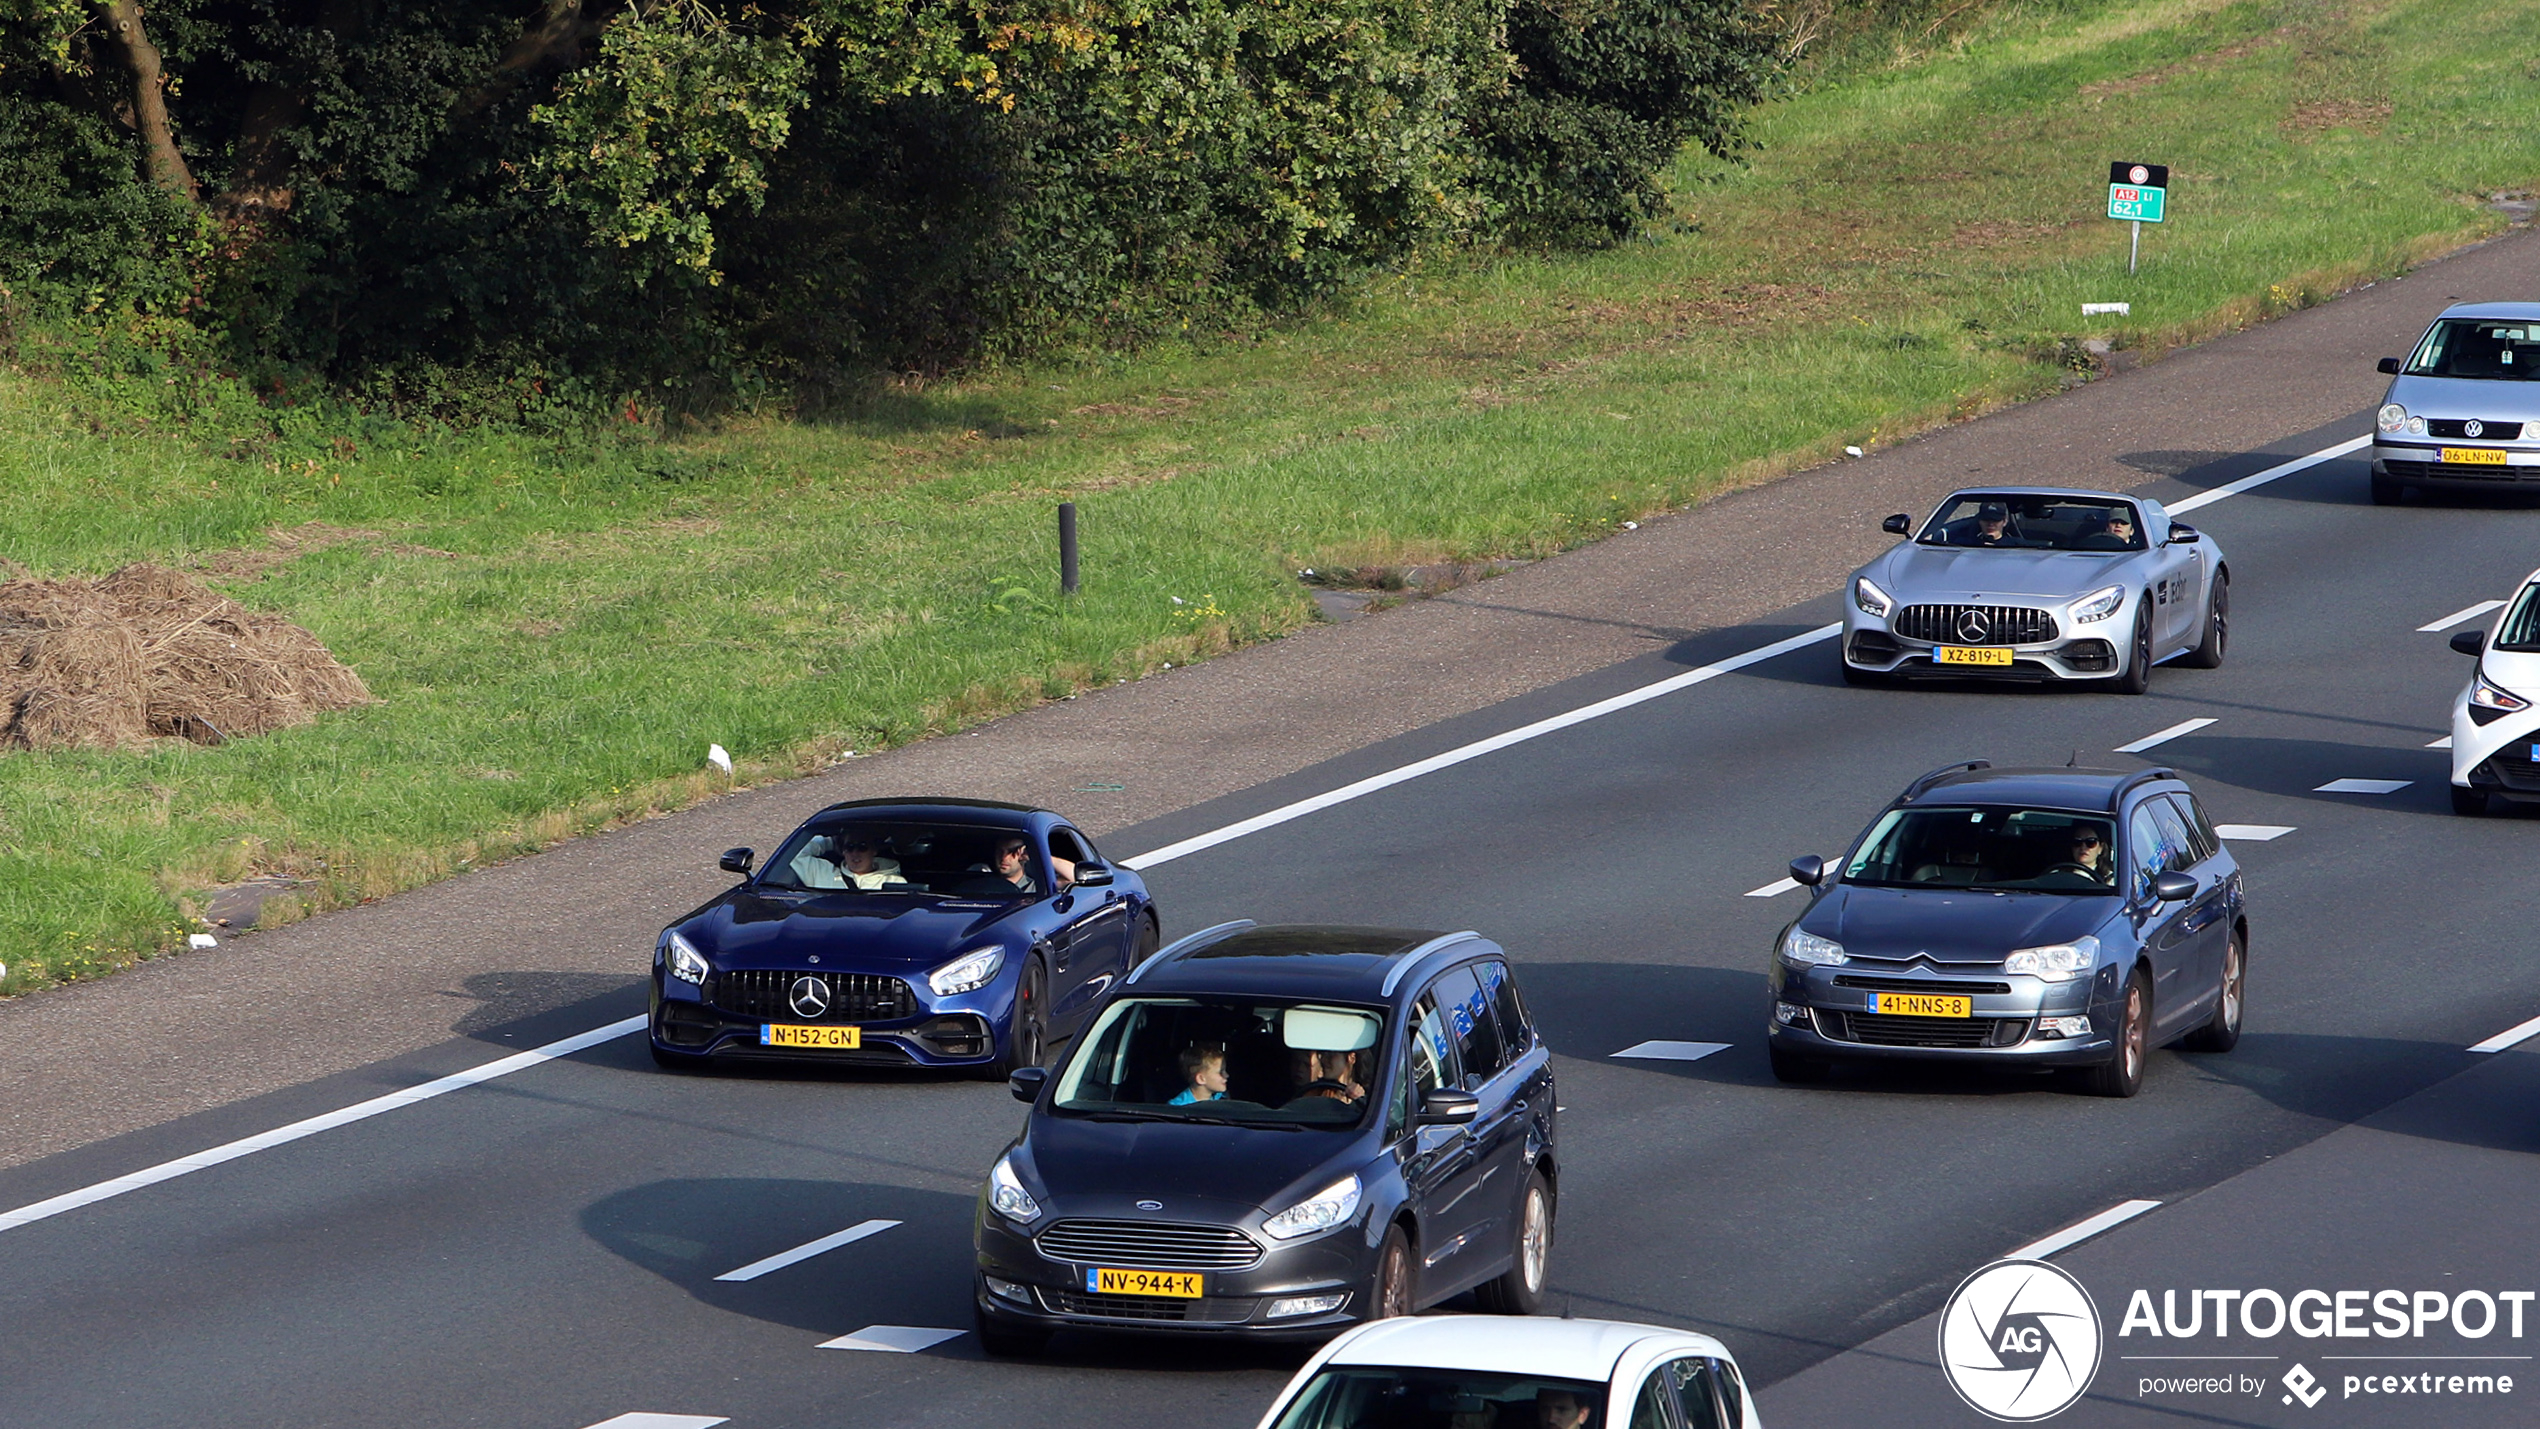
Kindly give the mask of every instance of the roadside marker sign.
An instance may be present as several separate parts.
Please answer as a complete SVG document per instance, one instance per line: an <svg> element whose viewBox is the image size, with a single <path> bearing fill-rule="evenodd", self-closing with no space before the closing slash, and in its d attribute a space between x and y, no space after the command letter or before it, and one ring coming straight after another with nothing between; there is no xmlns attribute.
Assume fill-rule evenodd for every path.
<svg viewBox="0 0 2540 1429"><path fill-rule="evenodd" d="M2142 223L2164 223L2166 215L2166 196L2169 176L2167 166L2120 160L2110 164L2107 216L2112 220L2127 221L2133 225L2129 254L2129 274L2136 272Z"/></svg>

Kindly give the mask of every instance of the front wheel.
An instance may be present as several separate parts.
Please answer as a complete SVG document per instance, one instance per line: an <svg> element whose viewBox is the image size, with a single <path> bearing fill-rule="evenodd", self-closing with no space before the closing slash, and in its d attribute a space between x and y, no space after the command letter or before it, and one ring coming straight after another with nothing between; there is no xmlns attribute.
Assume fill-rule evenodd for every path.
<svg viewBox="0 0 2540 1429"><path fill-rule="evenodd" d="M2483 791L2459 785L2451 785L2450 792L2452 811L2457 815L2472 817L2482 817L2488 812L2489 796Z"/></svg>
<svg viewBox="0 0 2540 1429"><path fill-rule="evenodd" d="M2148 692L2153 661L2153 607L2147 599L2139 608L2127 668L2109 683L2117 693L2140 696Z"/></svg>
<svg viewBox="0 0 2540 1429"><path fill-rule="evenodd" d="M1476 1289L1478 1301L1487 1312L1510 1315L1530 1315L1540 1313L1553 1235L1553 1199L1539 1171L1529 1173L1512 1262L1508 1272Z"/></svg>
<svg viewBox="0 0 2540 1429"><path fill-rule="evenodd" d="M2235 1047L2240 1036L2245 999L2245 945L2242 936L2236 932L2230 938L2221 977L2216 1009L2209 1023L2184 1039L2183 1045L2190 1051L2208 1053L2227 1053Z"/></svg>
<svg viewBox="0 0 2540 1429"><path fill-rule="evenodd" d="M1047 1025L1047 973L1039 958L1028 959L1017 994L1015 1007L1004 1053L989 1068L991 1080L1005 1080L1020 1068L1042 1066L1046 1055Z"/></svg>
<svg viewBox="0 0 2540 1429"><path fill-rule="evenodd" d="M1400 1225L1389 1229L1379 1249L1367 1319L1396 1318L1412 1314L1415 1308L1414 1285L1415 1269L1408 1238Z"/></svg>
<svg viewBox="0 0 2540 1429"><path fill-rule="evenodd" d="M2209 603L2209 610L2202 642L2179 662L2192 667L2208 669L2218 668L2223 664L2228 637L2229 581L2227 572L2217 570Z"/></svg>
<svg viewBox="0 0 2540 1429"><path fill-rule="evenodd" d="M2150 989L2146 977L2139 970L2128 980L2124 992L2114 1054L2106 1064L2088 1069L2083 1078L2085 1088L2093 1095L2130 1099L2140 1091L2148 1058L2148 1033L2150 1018Z"/></svg>

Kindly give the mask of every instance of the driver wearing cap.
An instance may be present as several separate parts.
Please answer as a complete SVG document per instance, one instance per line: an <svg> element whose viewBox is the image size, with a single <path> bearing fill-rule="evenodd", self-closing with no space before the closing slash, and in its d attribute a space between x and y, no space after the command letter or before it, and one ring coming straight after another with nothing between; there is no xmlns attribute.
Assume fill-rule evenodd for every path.
<svg viewBox="0 0 2540 1429"><path fill-rule="evenodd" d="M2007 544L2009 512L2005 504L1998 502L1986 502L1979 508L1974 529L1961 537L1963 543L1972 546L1989 547Z"/></svg>

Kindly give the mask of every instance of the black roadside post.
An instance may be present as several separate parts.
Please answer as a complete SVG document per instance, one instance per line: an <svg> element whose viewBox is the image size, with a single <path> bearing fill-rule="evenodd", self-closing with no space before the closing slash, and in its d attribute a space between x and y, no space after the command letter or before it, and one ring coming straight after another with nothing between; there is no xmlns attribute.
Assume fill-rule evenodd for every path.
<svg viewBox="0 0 2540 1429"><path fill-rule="evenodd" d="M1069 596L1077 594L1079 586L1079 574L1076 508L1073 502L1061 502L1058 507L1061 594Z"/></svg>

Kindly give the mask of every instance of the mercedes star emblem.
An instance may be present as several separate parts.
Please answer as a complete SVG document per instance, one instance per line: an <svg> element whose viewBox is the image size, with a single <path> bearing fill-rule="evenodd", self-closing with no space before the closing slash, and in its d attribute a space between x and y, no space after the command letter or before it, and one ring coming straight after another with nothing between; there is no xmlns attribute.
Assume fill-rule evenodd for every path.
<svg viewBox="0 0 2540 1429"><path fill-rule="evenodd" d="M2463 430L2465 437L2476 438L2482 436L2484 431L2484 425L2482 421L2475 419L2464 422Z"/></svg>
<svg viewBox="0 0 2540 1429"><path fill-rule="evenodd" d="M1960 639L1970 644L1982 643L1990 634L1989 620L1983 610L1971 607L1962 610L1955 623L1955 630Z"/></svg>
<svg viewBox="0 0 2540 1429"><path fill-rule="evenodd" d="M1135 1203L1137 1209L1144 1211L1159 1211L1163 1209L1163 1203L1155 1200L1142 1200Z"/></svg>
<svg viewBox="0 0 2540 1429"><path fill-rule="evenodd" d="M826 980L815 976L804 976L795 980L790 989L789 1002L795 1013L806 1018L818 1018L826 1012L830 1005L830 993Z"/></svg>

